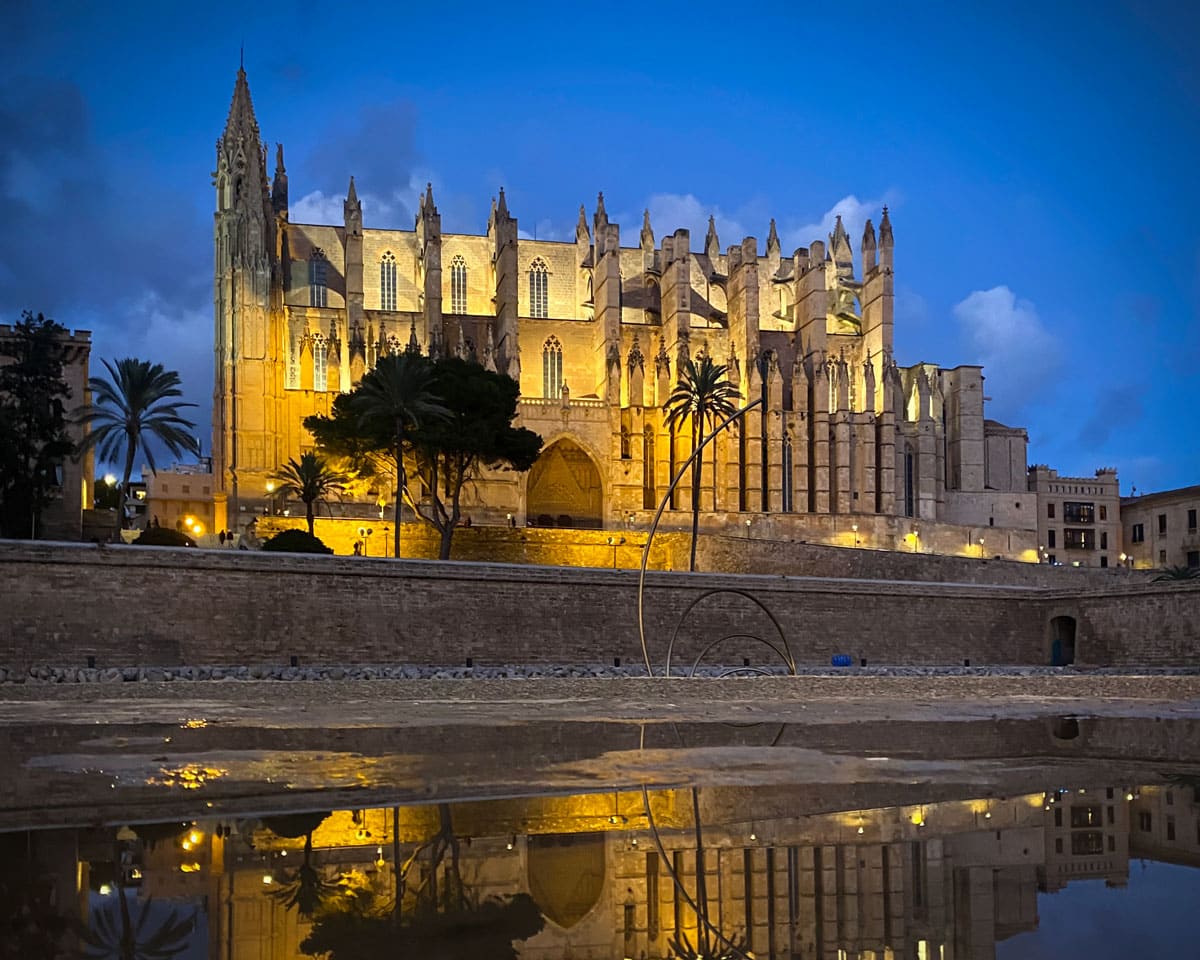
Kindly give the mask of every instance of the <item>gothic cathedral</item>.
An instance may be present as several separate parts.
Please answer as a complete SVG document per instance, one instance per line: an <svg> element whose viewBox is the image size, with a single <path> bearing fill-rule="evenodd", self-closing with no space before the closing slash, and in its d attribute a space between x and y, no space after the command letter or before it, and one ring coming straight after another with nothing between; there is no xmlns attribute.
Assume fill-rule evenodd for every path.
<svg viewBox="0 0 1200 960"><path fill-rule="evenodd" d="M484 235L444 234L431 186L422 194L413 230L364 229L362 208L351 176L341 225L292 224L282 146L277 148L272 179L244 71L239 70L226 126L217 144L214 289L215 343L213 474L231 526L268 502L267 476L312 444L301 421L353 387L380 356L407 349L466 357L518 379L521 389L520 422L545 438L544 454L529 473L485 475L474 487L474 520L555 526L633 528L645 525L690 450L691 433L667 430L664 407L684 358L707 356L724 365L743 398L763 398L765 403L716 440L701 492L702 525L713 532L761 530L783 538L835 541L851 526L878 547L903 549L907 537L970 539L970 528L1001 527L1009 537L992 552L1015 555L1029 548L1037 522L1026 484L1026 432L985 419L981 367L899 366L893 355L894 239L886 206L876 227L867 220L856 259L840 217L832 233L784 256L773 220L763 250L752 236L722 249L712 220L699 251L684 228L657 238L647 213L634 246L624 246L600 194L590 220L581 206L573 243L522 238L502 189L492 205ZM690 483L673 494L667 525L690 523Z"/></svg>

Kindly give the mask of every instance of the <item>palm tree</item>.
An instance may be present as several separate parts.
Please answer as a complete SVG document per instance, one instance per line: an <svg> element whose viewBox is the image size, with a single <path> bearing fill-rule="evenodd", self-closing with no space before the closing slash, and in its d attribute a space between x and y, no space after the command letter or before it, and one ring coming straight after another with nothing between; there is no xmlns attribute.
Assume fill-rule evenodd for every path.
<svg viewBox="0 0 1200 960"><path fill-rule="evenodd" d="M1164 567L1160 573L1153 578L1153 582L1188 581L1186 580L1200 579L1200 567L1190 567L1182 565L1171 567Z"/></svg>
<svg viewBox="0 0 1200 960"><path fill-rule="evenodd" d="M396 470L394 541L395 556L400 557L400 535L401 507L407 486L404 459L413 432L423 421L444 419L450 412L438 401L433 391L433 372L431 363L419 354L402 353L389 355L379 360L375 368L364 376L353 396L353 409L364 430L384 432L389 438L390 454Z"/></svg>
<svg viewBox="0 0 1200 960"><path fill-rule="evenodd" d="M706 429L714 427L717 421L729 417L737 411L736 402L739 397L738 389L727 379L727 366L713 362L709 356L703 356L697 365L691 358L684 359L679 370L679 379L666 405L667 411L666 425L670 429L690 420L692 432L692 450L695 451ZM690 570L695 572L703 456L692 462L692 533ZM714 474L716 469L714 457Z"/></svg>
<svg viewBox="0 0 1200 960"><path fill-rule="evenodd" d="M322 501L333 495L340 497L342 493L342 485L349 481L349 477L333 469L325 459L312 452L302 453L299 463L293 458L270 478L279 484L278 489L285 495L301 500L305 504L308 529L310 536L315 536L314 528L315 524L314 505L317 501Z"/></svg>
<svg viewBox="0 0 1200 960"><path fill-rule="evenodd" d="M111 380L95 377L88 379L93 402L79 411L79 422L91 430L85 435L84 448L95 447L102 459L112 461L122 457L124 461L121 489L122 503L116 513L114 539L119 539L124 519L123 499L127 494L134 461L140 446L152 472L157 472L151 440L159 440L177 458L185 451L199 456L199 444L190 432L196 425L181 415L180 409L196 405L173 399L182 396L179 375L174 371L165 370L162 365L126 357L113 363L103 361Z"/></svg>

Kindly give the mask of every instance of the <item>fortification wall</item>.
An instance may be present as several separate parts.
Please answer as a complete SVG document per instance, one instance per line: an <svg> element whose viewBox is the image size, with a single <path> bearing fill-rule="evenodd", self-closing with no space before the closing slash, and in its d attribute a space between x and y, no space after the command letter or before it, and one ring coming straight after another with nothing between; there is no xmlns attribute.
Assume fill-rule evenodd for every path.
<svg viewBox="0 0 1200 960"><path fill-rule="evenodd" d="M0 665L23 674L32 665L83 665L91 655L98 666L287 663L295 656L303 664L371 663L460 664L606 662L639 660L635 571L267 554L251 552L0 542L0 581L4 586L0 642ZM1131 587L1111 593L1054 593L1019 587L769 576L688 575L656 572L647 576L647 626L654 663L662 663L672 631L682 619L675 660L688 665L707 644L727 636L749 634L777 641L771 611L800 664L828 664L835 653L877 664L1047 664L1051 616L1076 616L1081 663L1194 663L1200 646L1200 584ZM720 644L705 662L761 665L779 662L764 644L733 638Z"/></svg>

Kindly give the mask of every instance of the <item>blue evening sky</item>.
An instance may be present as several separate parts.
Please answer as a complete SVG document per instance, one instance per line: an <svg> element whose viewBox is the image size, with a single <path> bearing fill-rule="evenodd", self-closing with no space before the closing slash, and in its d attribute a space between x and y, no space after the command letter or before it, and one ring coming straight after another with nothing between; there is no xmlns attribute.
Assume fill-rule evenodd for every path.
<svg viewBox="0 0 1200 960"><path fill-rule="evenodd" d="M1195 51L1200 5L1180 2L946 4L580 4L359 4L350 18L330 4L41 3L5 0L0 15L0 320L13 321L25 307L94 332L93 361L134 353L180 369L208 447L212 330L211 173L233 86L241 43L263 137L284 142L294 220L339 216L349 175L356 176L368 226L410 226L418 189L431 179L446 231L483 232L490 199L502 184L524 232L550 238L571 236L580 202L592 209L599 189L632 245L647 206L657 234L688 225L699 248L708 214L715 214L723 246L749 233L764 243L770 216L777 218L785 251L822 236L841 211L856 243L864 219L890 204L896 239L898 362L984 363L990 417L1030 429L1030 460L1083 476L1103 465L1118 466L1124 493L1200 483L1195 421L1200 388L1200 209L1194 175L1200 148L1200 78Z"/></svg>

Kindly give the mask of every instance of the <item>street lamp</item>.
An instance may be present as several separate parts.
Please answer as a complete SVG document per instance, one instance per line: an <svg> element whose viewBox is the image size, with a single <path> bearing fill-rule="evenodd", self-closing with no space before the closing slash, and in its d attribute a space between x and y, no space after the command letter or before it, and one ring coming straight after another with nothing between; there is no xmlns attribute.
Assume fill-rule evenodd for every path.
<svg viewBox="0 0 1200 960"><path fill-rule="evenodd" d="M746 529L746 536L747 540L749 540L752 521L749 517L744 521Z"/></svg>
<svg viewBox="0 0 1200 960"><path fill-rule="evenodd" d="M613 570L617 569L617 555L618 547L626 542L624 537L617 538L610 535L607 539L608 544L613 547Z"/></svg>
<svg viewBox="0 0 1200 960"><path fill-rule="evenodd" d="M852 523L851 527L854 534L854 546L857 547L859 546L858 530L859 528L857 523Z"/></svg>
<svg viewBox="0 0 1200 960"><path fill-rule="evenodd" d="M368 556L368 538L373 532L372 528L362 527L358 527L358 533L362 543L362 556Z"/></svg>
<svg viewBox="0 0 1200 960"><path fill-rule="evenodd" d="M277 486L273 480L268 480L266 483L266 491L268 495L268 505L267 512L272 515L276 512L275 507L274 494Z"/></svg>

